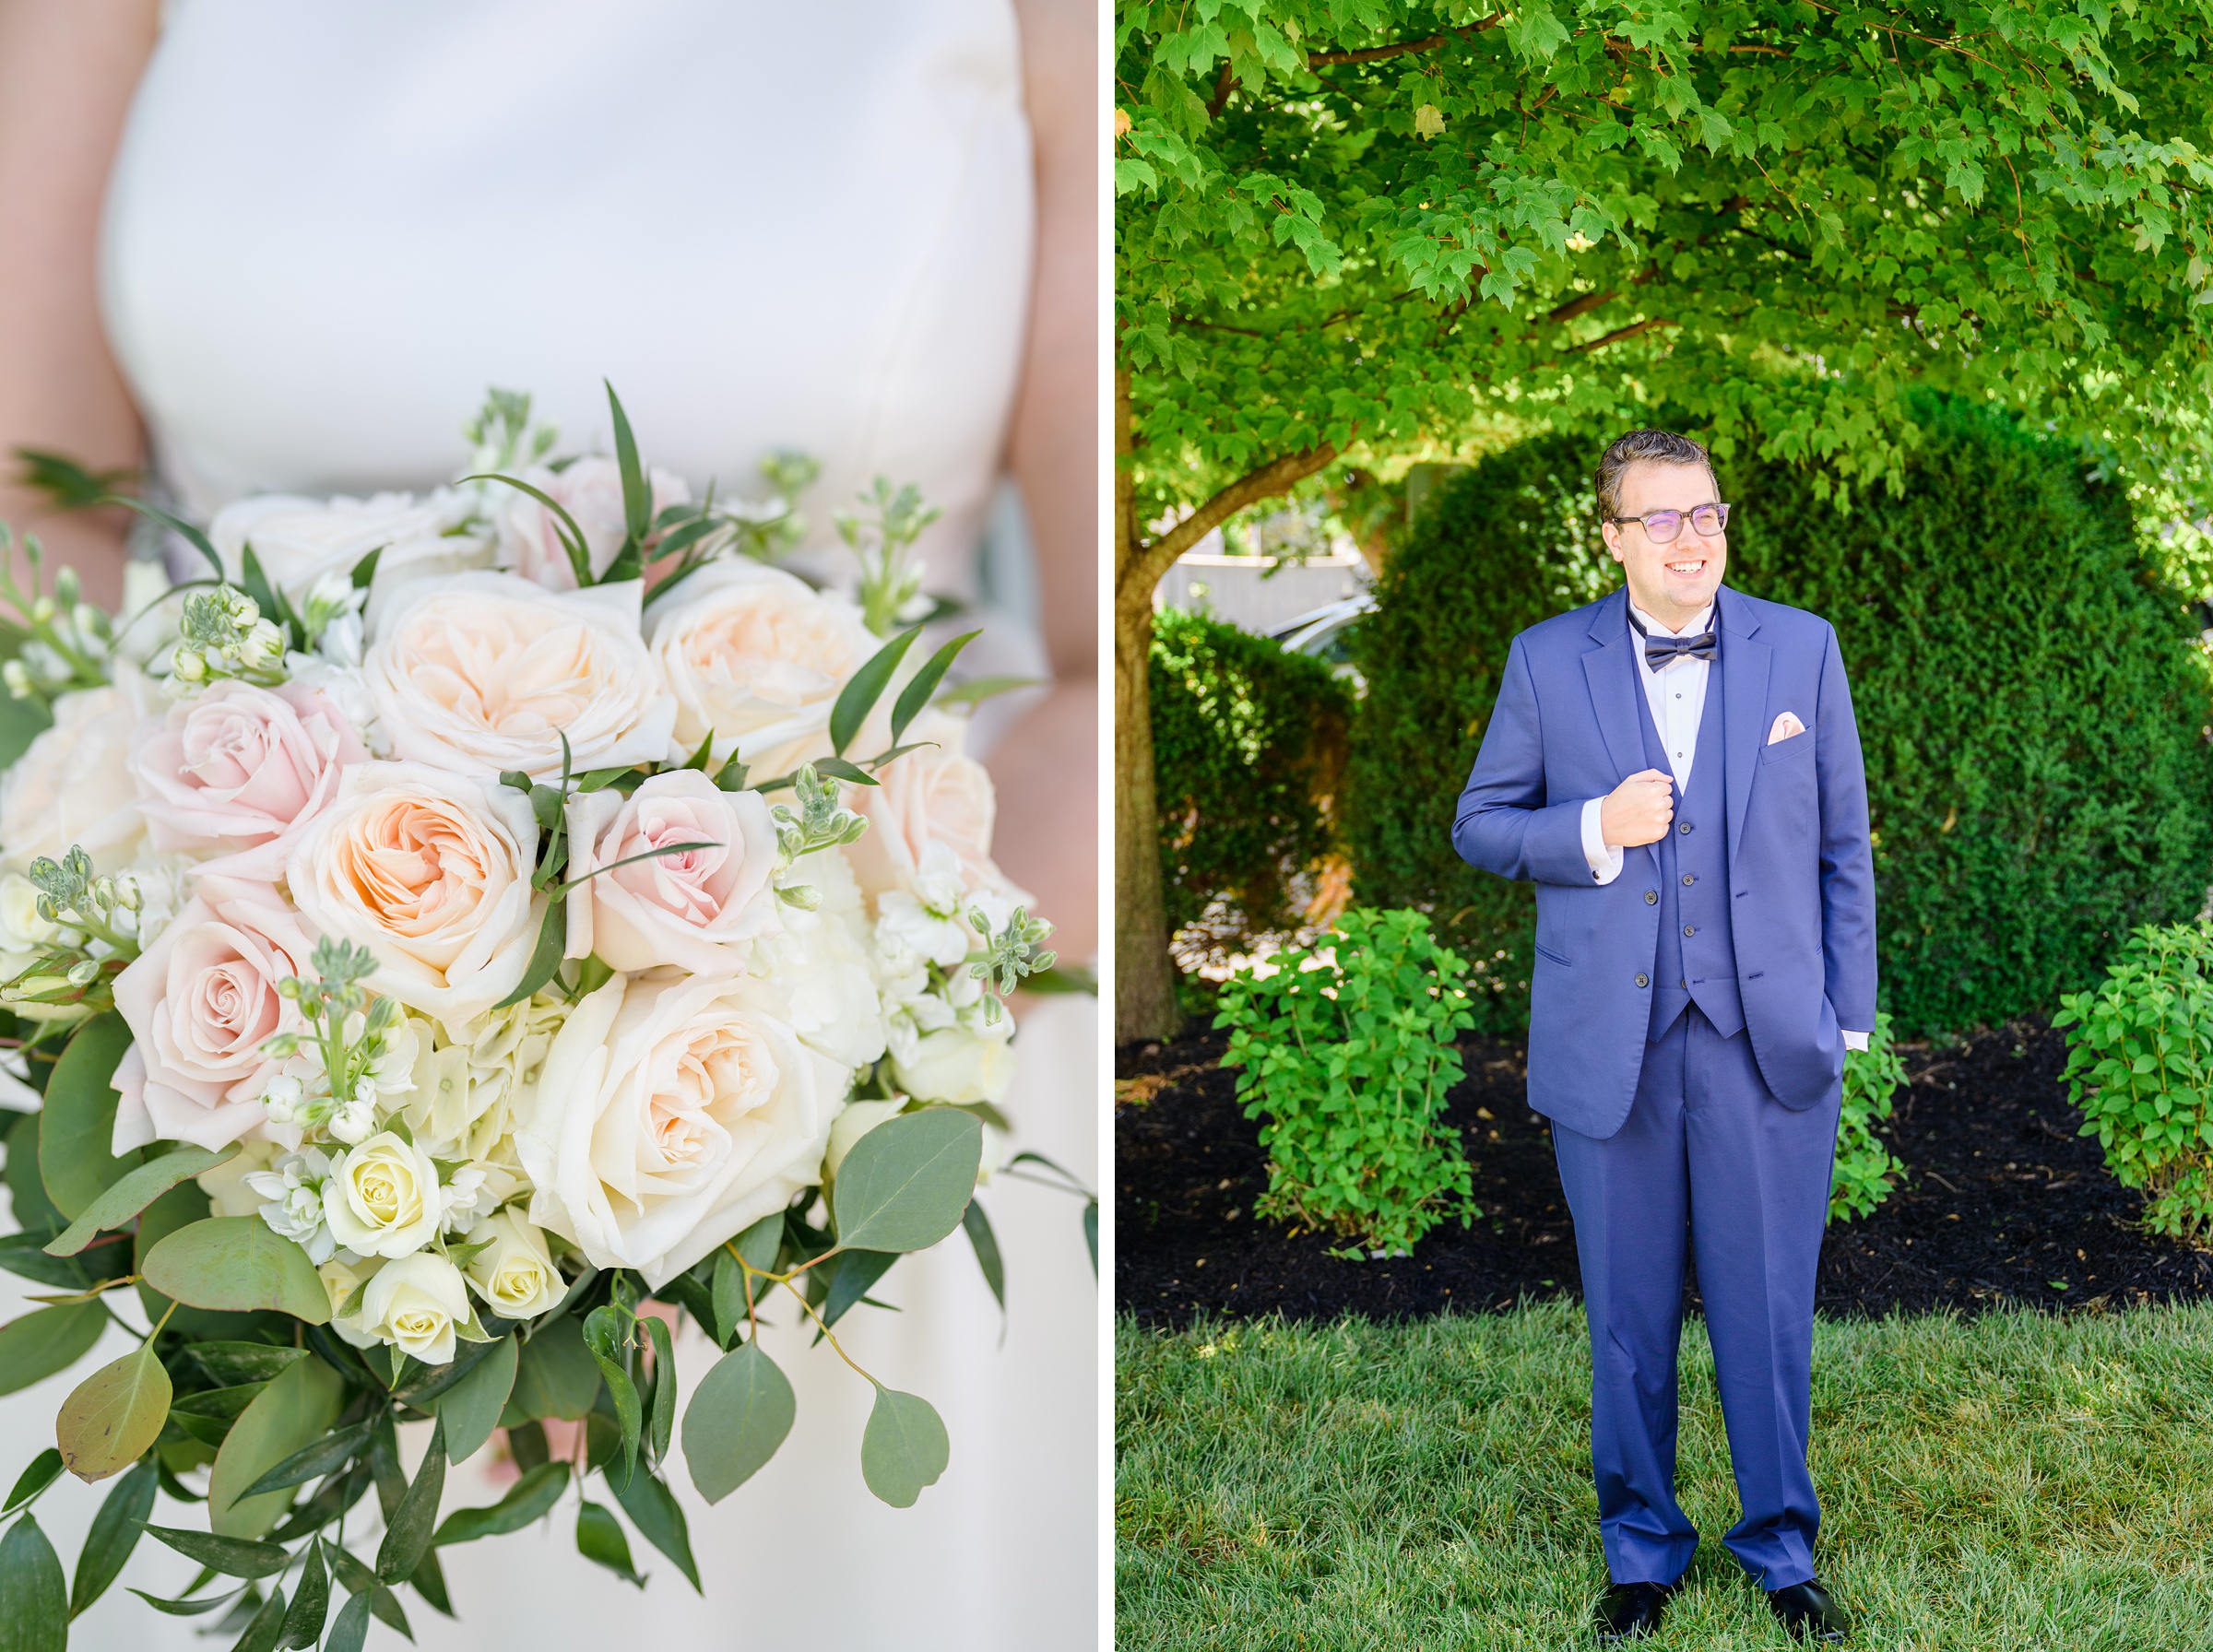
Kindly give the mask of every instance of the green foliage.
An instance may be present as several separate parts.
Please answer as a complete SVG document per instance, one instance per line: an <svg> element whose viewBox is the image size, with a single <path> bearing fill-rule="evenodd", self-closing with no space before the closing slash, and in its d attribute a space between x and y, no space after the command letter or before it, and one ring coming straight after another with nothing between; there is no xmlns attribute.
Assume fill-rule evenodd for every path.
<svg viewBox="0 0 2213 1652"><path fill-rule="evenodd" d="M892 1117L858 1139L839 1167L833 1198L840 1245L849 1249L905 1253L932 1246L958 1227L975 1187L982 1147L982 1125L974 1115L954 1107L934 1106Z"/></svg>
<svg viewBox="0 0 2213 1652"><path fill-rule="evenodd" d="M221 1217L195 1221L164 1237L145 1256L141 1270L147 1282L173 1300L201 1308L235 1312L270 1310L288 1314L310 1325L327 1324L332 1307L320 1278L299 1245L276 1234L257 1217Z"/></svg>
<svg viewBox="0 0 2213 1652"><path fill-rule="evenodd" d="M2202 731L2213 718L2213 674L2181 596L2160 581L2115 489L2087 478L2078 451L1957 402L1922 401L1915 409L1925 432L1900 497L1869 496L1842 518L1823 502L1808 471L1774 465L1723 468L1723 496L1745 502L1731 523L1731 584L1750 594L1812 610L1835 624L1862 735L1873 827L1881 998L1907 1036L1994 1023L2048 1007L2058 993L2089 985L2132 926L2179 920L2199 909L2213 857L2213 773Z"/></svg>
<svg viewBox="0 0 2213 1652"><path fill-rule="evenodd" d="M89 1483L131 1467L154 1445L170 1415L173 1387L149 1340L85 1379L66 1398L56 1419L56 1431L62 1457L72 1472Z"/></svg>
<svg viewBox="0 0 2213 1652"><path fill-rule="evenodd" d="M787 1378L756 1342L746 1342L724 1356L702 1380L682 1422L682 1446L694 1486L708 1503L716 1503L740 1485L770 1459L788 1434L796 1414L796 1398Z"/></svg>
<svg viewBox="0 0 2213 1652"><path fill-rule="evenodd" d="M518 1369L517 1338L510 1335L499 1337L461 1379L438 1397L435 1402L451 1463L464 1462L488 1441L509 1400Z"/></svg>
<svg viewBox="0 0 2213 1652"><path fill-rule="evenodd" d="M6 1600L6 1610L0 1612L0 1652L65 1652L68 1614L66 1591L59 1559L33 1516L26 1511L8 1528L5 1538L0 1538L0 1600Z"/></svg>
<svg viewBox="0 0 2213 1652"><path fill-rule="evenodd" d="M1834 1222L1868 1215L1888 1198L1905 1164L1892 1156L1875 1132L1876 1122L1892 1117L1894 1092L1907 1081L1906 1070L1892 1044L1890 1016L1879 1011L1865 1051L1847 1051L1843 1073L1841 1114L1834 1157L1828 1219Z"/></svg>
<svg viewBox="0 0 2213 1652"><path fill-rule="evenodd" d="M118 1157L110 1153L118 1095L110 1081L132 1037L121 1015L111 1010L95 1017L73 1033L48 1082L39 1139L40 1166L45 1188L54 1206L72 1219L80 1214L112 1183L140 1161L137 1149Z"/></svg>
<svg viewBox="0 0 2213 1652"><path fill-rule="evenodd" d="M107 1324L107 1313L96 1301L42 1307L0 1326L0 1395L14 1393L68 1367L91 1350Z"/></svg>
<svg viewBox="0 0 2213 1652"><path fill-rule="evenodd" d="M870 1491L883 1502L896 1507L912 1507L922 1491L941 1478L949 1461L949 1438L941 1418L926 1400L877 1385L872 1410L864 1432L862 1456L863 1477Z"/></svg>
<svg viewBox="0 0 2213 1652"><path fill-rule="evenodd" d="M1321 662L1204 616L1169 608L1157 616L1150 662L1150 697L1163 873L1169 928L1187 945L1246 951L1262 936L1293 932L1300 921L1291 899L1296 879L1312 872L1338 846L1333 814L1355 702L1349 688Z"/></svg>
<svg viewBox="0 0 2213 1652"><path fill-rule="evenodd" d="M1117 10L1118 355L1131 375L1140 522L1324 440L1379 456L1444 447L1485 415L1638 421L1637 409L1670 402L1720 446L1819 462L1856 496L1900 478L1916 440L1905 396L1917 384L1987 398L2107 443L2147 473L2197 483L2205 415L2213 134L2213 26L2184 0L2083 8L2070 0L1964 0L1916 15L1768 0L1695 0L1656 10L1599 0L1506 6L1399 0L1246 0L1221 6L1126 0Z"/></svg>
<svg viewBox="0 0 2213 1652"><path fill-rule="evenodd" d="M2069 1099L2086 1115L2080 1134L2098 1136L2108 1167L2124 1186L2145 1189L2150 1197L2145 1218L2150 1229L2203 1243L2213 1236L2213 932L2195 923L2162 927L2147 926L2133 933L2101 985L2063 997L2054 1025L2071 1027L2065 1079Z"/></svg>
<svg viewBox="0 0 2213 1652"><path fill-rule="evenodd" d="M260 1539L276 1526L293 1499L290 1489L247 1495L246 1492L265 1471L330 1432L339 1416L345 1400L344 1385L335 1370L319 1359L307 1359L290 1365L248 1404L228 1433L215 1458L207 1493L209 1528L224 1540Z"/></svg>
<svg viewBox="0 0 2213 1652"><path fill-rule="evenodd" d="M1248 1117L1267 1116L1259 1139L1269 1153L1270 1185L1254 1211L1333 1231L1362 1247L1402 1254L1449 1215L1473 1218L1472 1173L1455 1132L1439 1124L1446 1092L1464 1074L1454 1034L1469 1026L1461 959L1435 940L1427 919L1419 913L1355 908L1309 949L1277 953L1270 974L1243 969L1223 988L1216 1025L1233 1029L1223 1065L1241 1068L1236 1084Z"/></svg>
<svg viewBox="0 0 2213 1652"><path fill-rule="evenodd" d="M1470 962L1470 1013L1485 1033L1514 1035L1525 1025L1534 926L1533 887L1479 872L1461 859L1450 842L1453 809L1488 721L1513 635L1544 619L1596 599L1619 584L1615 567L1602 548L1589 481L1598 450L1589 443L1556 434L1519 445L1443 482L1384 562L1374 612L1354 634L1354 658L1368 684L1355 730L1344 791L1356 899L1367 905L1415 908L1430 914L1438 938Z"/></svg>
<svg viewBox="0 0 2213 1652"><path fill-rule="evenodd" d="M2195 912L2213 857L2213 775L2199 732L2213 716L2213 690L2192 618L2146 560L2116 490L2086 478L2077 452L1957 403L1926 400L1916 408L1924 431L1900 496L1871 495L1841 515L1806 467L1751 463L1722 470L1722 491L1732 500L1730 584L1749 594L1813 610L1837 626L1863 744L1874 835L1881 998L1905 1035L2003 1021L2092 979L2128 926ZM1483 1031L1511 1035L1524 1025L1534 891L1465 867L1449 843L1453 803L1480 745L1512 634L1619 583L1592 520L1588 479L1598 444L1551 435L1491 457L1446 483L1391 558L1355 650L1369 685L1354 741L1346 808L1360 901L1429 910L1443 938L1474 964L1473 1009Z"/></svg>

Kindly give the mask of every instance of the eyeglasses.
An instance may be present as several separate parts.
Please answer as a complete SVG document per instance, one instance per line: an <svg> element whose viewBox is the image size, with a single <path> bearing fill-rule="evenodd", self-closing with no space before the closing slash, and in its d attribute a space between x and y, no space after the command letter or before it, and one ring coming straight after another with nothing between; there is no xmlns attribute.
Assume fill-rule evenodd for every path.
<svg viewBox="0 0 2213 1652"><path fill-rule="evenodd" d="M1726 528L1731 504L1724 502L1710 502L1694 507L1687 513L1670 510L1656 511L1643 515L1609 518L1609 522L1618 525L1640 523L1651 541L1657 544L1669 544L1678 537L1686 515L1698 534L1711 537Z"/></svg>

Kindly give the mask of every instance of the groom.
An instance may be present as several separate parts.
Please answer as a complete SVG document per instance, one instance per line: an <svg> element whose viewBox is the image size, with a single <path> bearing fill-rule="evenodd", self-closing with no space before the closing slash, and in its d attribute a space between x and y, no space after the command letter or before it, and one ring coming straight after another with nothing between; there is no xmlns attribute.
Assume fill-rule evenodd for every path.
<svg viewBox="0 0 2213 1652"><path fill-rule="evenodd" d="M1695 1256L1743 1517L1722 1540L1799 1638L1842 1642L1850 1624L1815 1577L1817 1502L1807 1467L1813 1304L1847 1047L1863 1048L1876 1014L1874 890L1862 755L1837 637L1821 618L1723 588L1727 515L1702 446L1668 431L1633 431L1606 448L1595 477L1604 542L1626 573L1627 590L1533 627L1513 640L1491 721L1457 811L1454 847L1473 866L1539 885L1527 1061L1530 1105L1551 1119L1557 1163L1576 1229L1594 1367L1592 1446L1609 1589L1596 1610L1602 1644L1651 1633L1698 1540L1674 1496L1677 1354L1686 1245Z"/></svg>

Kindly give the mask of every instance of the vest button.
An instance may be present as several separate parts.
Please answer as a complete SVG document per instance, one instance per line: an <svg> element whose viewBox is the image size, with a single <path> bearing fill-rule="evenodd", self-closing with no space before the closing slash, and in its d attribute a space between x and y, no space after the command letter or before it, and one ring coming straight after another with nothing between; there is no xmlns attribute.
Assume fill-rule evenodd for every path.
<svg viewBox="0 0 2213 1652"><path fill-rule="evenodd" d="M1649 905L1657 904L1658 897L1656 891L1647 891L1644 896L1645 903Z"/></svg>
<svg viewBox="0 0 2213 1652"><path fill-rule="evenodd" d="M1686 938L1695 936L1696 930L1694 926L1685 925L1683 933Z"/></svg>
<svg viewBox="0 0 2213 1652"><path fill-rule="evenodd" d="M1686 821L1679 824L1678 830L1681 834L1688 834L1692 829L1690 822Z"/></svg>
<svg viewBox="0 0 2213 1652"><path fill-rule="evenodd" d="M1696 881L1695 875L1686 874L1682 876L1682 883L1686 887L1694 885Z"/></svg>
<svg viewBox="0 0 2213 1652"><path fill-rule="evenodd" d="M1635 985L1640 988L1649 986L1649 979L1646 974L1639 973L1635 977Z"/></svg>

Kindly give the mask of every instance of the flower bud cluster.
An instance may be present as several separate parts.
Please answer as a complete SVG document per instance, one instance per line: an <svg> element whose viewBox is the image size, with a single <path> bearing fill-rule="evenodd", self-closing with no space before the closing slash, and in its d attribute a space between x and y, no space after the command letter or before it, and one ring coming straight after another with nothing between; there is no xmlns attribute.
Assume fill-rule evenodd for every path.
<svg viewBox="0 0 2213 1652"><path fill-rule="evenodd" d="M22 542L31 575L31 591L24 592L8 571L0 567L0 594L16 610L29 634L15 658L0 665L0 679L12 698L50 705L54 696L74 689L98 686L109 680L109 661L114 646L114 628L107 613L82 600L79 581L74 569L64 567L57 572L51 593L41 590L41 551L35 537ZM0 557L4 557L12 537L0 526Z"/></svg>
<svg viewBox="0 0 2213 1652"><path fill-rule="evenodd" d="M173 687L188 693L219 679L237 678L267 688L286 681L282 663L286 650L285 631L261 614L259 605L246 593L226 584L211 591L195 592L185 599L180 628L182 634L172 652L172 679Z"/></svg>
<svg viewBox="0 0 2213 1652"><path fill-rule="evenodd" d="M0 985L0 1005L32 1019L67 1018L106 1008L112 978L138 955L142 893L134 877L98 874L82 845L73 845L60 861L43 856L34 859L26 876L36 893L36 916L52 929L40 954L19 975Z"/></svg>

